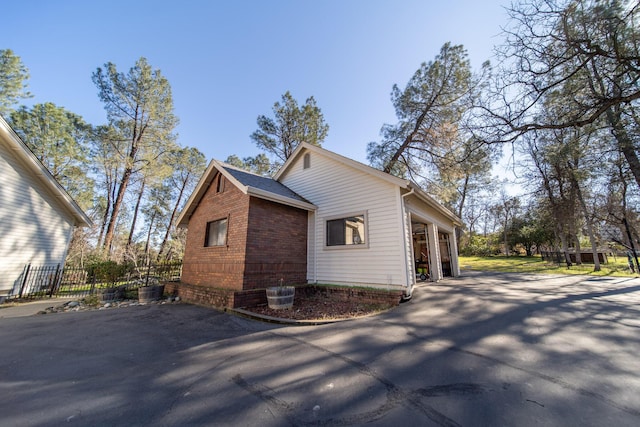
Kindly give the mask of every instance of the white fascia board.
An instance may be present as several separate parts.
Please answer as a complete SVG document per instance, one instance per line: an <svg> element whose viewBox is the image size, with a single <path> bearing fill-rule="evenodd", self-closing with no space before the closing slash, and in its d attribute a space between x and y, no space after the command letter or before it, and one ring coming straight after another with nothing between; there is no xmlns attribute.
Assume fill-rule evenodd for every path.
<svg viewBox="0 0 640 427"><path fill-rule="evenodd" d="M195 209L211 181L213 170L216 166L214 160L212 160L198 182L194 190L191 194L184 207L176 219L176 227L182 228L187 226L189 218Z"/></svg>

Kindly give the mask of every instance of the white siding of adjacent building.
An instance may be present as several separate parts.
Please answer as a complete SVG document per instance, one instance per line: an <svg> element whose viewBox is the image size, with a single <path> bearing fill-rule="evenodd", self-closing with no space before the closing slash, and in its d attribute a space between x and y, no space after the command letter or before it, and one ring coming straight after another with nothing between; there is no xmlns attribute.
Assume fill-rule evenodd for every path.
<svg viewBox="0 0 640 427"><path fill-rule="evenodd" d="M6 295L14 289L18 289L22 272L26 264L43 265L63 264L73 229L73 219L64 211L59 201L48 192L43 186L6 146L0 144L0 296Z"/></svg>
<svg viewBox="0 0 640 427"><path fill-rule="evenodd" d="M358 169L337 161L320 153L311 152L309 168L303 169L303 156L299 156L296 162L291 164L286 173L280 178L281 182L318 207L315 213L310 213L308 280L313 283L370 286L387 288L406 287L407 278L404 243L402 211L400 207L400 190L398 186ZM326 220L331 219L365 214L367 223L366 244L326 247Z"/></svg>

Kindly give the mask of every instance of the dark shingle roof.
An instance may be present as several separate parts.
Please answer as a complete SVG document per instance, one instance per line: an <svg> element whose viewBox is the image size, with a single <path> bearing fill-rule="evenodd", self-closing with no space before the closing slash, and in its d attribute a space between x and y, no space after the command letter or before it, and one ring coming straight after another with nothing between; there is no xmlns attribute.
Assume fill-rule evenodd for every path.
<svg viewBox="0 0 640 427"><path fill-rule="evenodd" d="M222 164L225 170L243 185L272 193L281 196L306 203L310 203L310 202L287 187L283 184L271 178L261 176L231 167L225 164Z"/></svg>

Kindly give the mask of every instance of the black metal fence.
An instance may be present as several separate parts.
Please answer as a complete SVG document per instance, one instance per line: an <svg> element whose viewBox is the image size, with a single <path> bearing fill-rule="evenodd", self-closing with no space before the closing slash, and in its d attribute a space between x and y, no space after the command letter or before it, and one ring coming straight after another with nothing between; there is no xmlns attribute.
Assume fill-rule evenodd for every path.
<svg viewBox="0 0 640 427"><path fill-rule="evenodd" d="M562 264L566 262L565 253L558 251L554 252L550 251L541 251L540 253L544 261L551 262L558 264ZM592 252L581 252L580 257L582 263L593 264L594 262L594 256ZM608 263L607 253L602 252L598 252L597 255L600 263ZM576 263L577 260L575 252L569 252L569 258L572 263Z"/></svg>
<svg viewBox="0 0 640 427"><path fill-rule="evenodd" d="M92 267L87 268L73 267L62 267L58 265L35 266L30 264L26 265L9 298L31 299L51 297L83 297L95 293L97 289L118 285L125 285L130 288L135 288L147 284L151 278L163 281L179 281L181 276L182 262L177 262L150 264L143 267L127 266L121 266L117 276L106 277L100 270Z"/></svg>

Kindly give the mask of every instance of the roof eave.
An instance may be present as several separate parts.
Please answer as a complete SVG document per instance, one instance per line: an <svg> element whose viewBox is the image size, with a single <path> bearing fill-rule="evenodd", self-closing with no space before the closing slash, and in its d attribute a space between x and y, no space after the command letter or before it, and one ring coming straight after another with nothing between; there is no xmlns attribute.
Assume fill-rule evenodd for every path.
<svg viewBox="0 0 640 427"><path fill-rule="evenodd" d="M215 176L214 169L219 171L219 162L212 160L203 174L191 195L185 204L185 206L176 219L176 226L179 228L186 228L192 214Z"/></svg>
<svg viewBox="0 0 640 427"><path fill-rule="evenodd" d="M7 142L14 153L43 184L61 204L67 212L74 220L74 226L83 227L89 227L93 226L93 222L60 184L20 138L2 116L0 116L0 127L4 132L7 138L2 138Z"/></svg>
<svg viewBox="0 0 640 427"><path fill-rule="evenodd" d="M409 181L406 188L413 191L416 196L425 202L430 206L438 211L442 214L449 218L455 225L461 227L463 224L461 219L456 215L448 209L443 206L432 197L425 192L422 188L413 182Z"/></svg>
<svg viewBox="0 0 640 427"><path fill-rule="evenodd" d="M281 196L277 194L253 187L248 187L247 193L252 196L271 201L279 203L298 208L309 211L314 211L318 208L314 205L303 201Z"/></svg>

